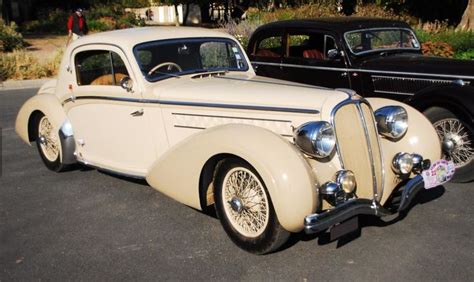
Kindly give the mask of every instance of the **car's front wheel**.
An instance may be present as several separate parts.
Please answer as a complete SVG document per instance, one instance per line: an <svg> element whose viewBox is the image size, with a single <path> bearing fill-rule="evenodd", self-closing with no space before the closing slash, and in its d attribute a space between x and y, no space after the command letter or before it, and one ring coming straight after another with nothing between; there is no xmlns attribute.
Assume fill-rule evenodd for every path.
<svg viewBox="0 0 474 282"><path fill-rule="evenodd" d="M443 152L443 156L445 159L453 161L456 167L456 171L453 180L455 182L467 182L474 179L474 138L473 128L470 127L468 123L458 117L453 113L445 108L437 107L432 107L424 111L424 113L431 122L432 122L441 141Z"/></svg>
<svg viewBox="0 0 474 282"><path fill-rule="evenodd" d="M48 169L58 172L66 169L66 165L61 163L61 147L58 132L55 131L48 117L41 113L36 115L35 130L36 138L35 138L38 150L39 153L43 162Z"/></svg>
<svg viewBox="0 0 474 282"><path fill-rule="evenodd" d="M219 164L214 181L215 185L215 202L217 214L225 230L234 243L244 250L257 254L265 254L276 250L287 241L290 233L281 226L274 210L271 199L263 181L255 169L245 161L235 158L231 158L223 161Z"/></svg>

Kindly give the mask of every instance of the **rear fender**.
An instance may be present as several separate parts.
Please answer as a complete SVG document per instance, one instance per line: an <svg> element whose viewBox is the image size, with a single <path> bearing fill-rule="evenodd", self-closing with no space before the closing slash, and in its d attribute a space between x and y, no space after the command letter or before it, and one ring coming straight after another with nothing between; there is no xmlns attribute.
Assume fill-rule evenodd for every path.
<svg viewBox="0 0 474 282"><path fill-rule="evenodd" d="M149 184L156 189L176 200L197 209L202 209L200 194L200 177L207 162L215 156L220 155L231 155L239 157L253 166L262 178L270 195L278 218L282 226L288 231L297 232L302 230L304 217L315 211L317 199L315 178L308 163L300 152L289 142L273 132L256 126L239 124L227 124L208 129L193 135L176 145L154 163L146 177Z"/></svg>

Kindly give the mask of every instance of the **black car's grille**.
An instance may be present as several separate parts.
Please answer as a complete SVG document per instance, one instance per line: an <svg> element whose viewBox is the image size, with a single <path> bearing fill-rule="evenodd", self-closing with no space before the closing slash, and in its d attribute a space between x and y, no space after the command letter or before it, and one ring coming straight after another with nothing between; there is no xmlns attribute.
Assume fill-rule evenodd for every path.
<svg viewBox="0 0 474 282"><path fill-rule="evenodd" d="M453 83L453 80L434 79L414 78L401 77L385 76L381 76L373 75L372 79L374 90L374 92L379 93L395 94L410 95L414 94L423 89L435 85L444 85Z"/></svg>

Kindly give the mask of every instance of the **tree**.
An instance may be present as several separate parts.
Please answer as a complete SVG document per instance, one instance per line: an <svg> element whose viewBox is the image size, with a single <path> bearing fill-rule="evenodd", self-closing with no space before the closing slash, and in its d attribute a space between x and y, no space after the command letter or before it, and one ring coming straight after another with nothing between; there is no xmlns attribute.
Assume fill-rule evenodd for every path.
<svg viewBox="0 0 474 282"><path fill-rule="evenodd" d="M459 25L458 24L458 29L467 30L474 30L474 0L469 0L469 1L465 10L461 21Z"/></svg>

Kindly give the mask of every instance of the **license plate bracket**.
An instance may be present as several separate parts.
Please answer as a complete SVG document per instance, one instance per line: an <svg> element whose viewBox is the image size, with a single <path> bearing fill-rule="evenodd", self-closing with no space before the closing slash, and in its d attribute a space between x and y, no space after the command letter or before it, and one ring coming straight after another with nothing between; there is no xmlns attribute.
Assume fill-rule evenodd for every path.
<svg viewBox="0 0 474 282"><path fill-rule="evenodd" d="M330 230L330 241L333 241L342 237L346 235L354 232L359 230L359 217L355 216L343 222L333 226Z"/></svg>

